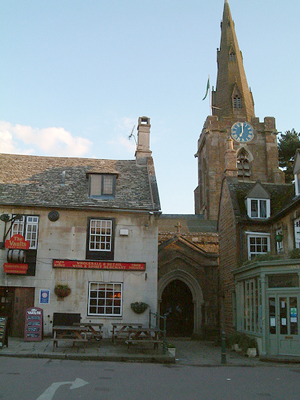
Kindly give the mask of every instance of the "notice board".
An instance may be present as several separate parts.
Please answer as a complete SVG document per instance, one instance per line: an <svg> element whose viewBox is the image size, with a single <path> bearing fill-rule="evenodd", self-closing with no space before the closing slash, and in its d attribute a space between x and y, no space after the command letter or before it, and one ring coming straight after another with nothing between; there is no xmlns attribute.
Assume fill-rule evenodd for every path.
<svg viewBox="0 0 300 400"><path fill-rule="evenodd" d="M7 322L7 317L0 317L0 348L4 348L3 347L5 344L8 348L8 339Z"/></svg>
<svg viewBox="0 0 300 400"><path fill-rule="evenodd" d="M42 339L43 327L43 309L36 307L30 307L32 308L27 308L25 314L25 323L24 340L27 341L41 341Z"/></svg>

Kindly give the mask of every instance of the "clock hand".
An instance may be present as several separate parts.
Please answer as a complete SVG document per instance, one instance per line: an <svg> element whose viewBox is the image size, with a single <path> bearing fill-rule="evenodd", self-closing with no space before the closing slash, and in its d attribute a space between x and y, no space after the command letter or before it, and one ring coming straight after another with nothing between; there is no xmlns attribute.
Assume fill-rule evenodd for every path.
<svg viewBox="0 0 300 400"><path fill-rule="evenodd" d="M240 136L240 138L243 134L243 131L244 123L241 123L241 126L242 130Z"/></svg>

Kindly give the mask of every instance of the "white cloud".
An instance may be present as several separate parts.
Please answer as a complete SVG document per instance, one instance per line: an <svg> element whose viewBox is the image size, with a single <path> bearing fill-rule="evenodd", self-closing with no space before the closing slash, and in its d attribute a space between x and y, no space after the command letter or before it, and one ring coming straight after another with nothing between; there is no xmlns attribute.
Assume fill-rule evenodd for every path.
<svg viewBox="0 0 300 400"><path fill-rule="evenodd" d="M124 157L124 151L132 156L135 154L136 148L137 130L136 126L137 124L137 120L129 117L124 117L117 120L114 130L115 133L112 138L108 143L113 146L116 151ZM135 137L128 138L132 132Z"/></svg>
<svg viewBox="0 0 300 400"><path fill-rule="evenodd" d="M128 137L118 136L120 137L115 138L108 143L110 144L123 150L125 149L130 155L135 154L136 146L135 142L133 138L129 140Z"/></svg>
<svg viewBox="0 0 300 400"><path fill-rule="evenodd" d="M52 127L40 129L22 125L13 125L8 122L0 121L0 152L4 153L21 154L39 154L55 156L68 156L81 157L87 154L92 149L92 142L86 138L80 137L73 137L71 133L62 128Z"/></svg>

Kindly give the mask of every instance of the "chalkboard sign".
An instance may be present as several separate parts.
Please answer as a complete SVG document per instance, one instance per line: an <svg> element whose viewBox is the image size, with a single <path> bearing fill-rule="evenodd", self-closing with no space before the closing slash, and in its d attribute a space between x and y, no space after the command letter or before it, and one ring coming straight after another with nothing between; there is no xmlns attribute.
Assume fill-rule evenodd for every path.
<svg viewBox="0 0 300 400"><path fill-rule="evenodd" d="M25 325L24 340L27 341L41 341L42 339L43 325L43 309L36 307L30 307L32 308L27 308L25 314Z"/></svg>
<svg viewBox="0 0 300 400"><path fill-rule="evenodd" d="M2 348L6 345L8 348L8 340L7 323L7 318L5 317L0 317L0 348Z"/></svg>

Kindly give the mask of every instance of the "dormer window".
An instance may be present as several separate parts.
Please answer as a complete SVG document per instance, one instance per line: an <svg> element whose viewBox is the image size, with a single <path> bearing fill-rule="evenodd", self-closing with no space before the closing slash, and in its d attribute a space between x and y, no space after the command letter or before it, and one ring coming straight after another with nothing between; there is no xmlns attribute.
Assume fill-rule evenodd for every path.
<svg viewBox="0 0 300 400"><path fill-rule="evenodd" d="M247 198L247 213L250 218L265 219L269 218L270 216L270 200L268 199L259 199Z"/></svg>
<svg viewBox="0 0 300 400"><path fill-rule="evenodd" d="M271 210L270 203L271 203L270 196L267 190L262 186L260 182L257 182L252 188L246 197L245 202L246 200L247 214L249 218L256 219L266 219L270 217L270 208Z"/></svg>
<svg viewBox="0 0 300 400"><path fill-rule="evenodd" d="M96 198L104 197L113 198L115 194L115 186L116 176L112 174L90 174L89 177L89 197Z"/></svg>

